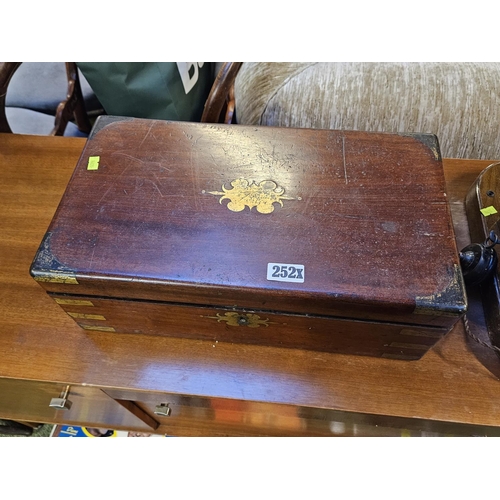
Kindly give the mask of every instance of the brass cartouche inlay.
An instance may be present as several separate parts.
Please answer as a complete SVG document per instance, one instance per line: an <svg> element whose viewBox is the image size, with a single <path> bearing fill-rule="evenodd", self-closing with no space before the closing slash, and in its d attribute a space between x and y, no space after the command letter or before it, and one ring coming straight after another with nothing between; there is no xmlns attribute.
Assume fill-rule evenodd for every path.
<svg viewBox="0 0 500 500"><path fill-rule="evenodd" d="M209 194L220 196L219 203L228 198L230 201L227 205L228 209L235 212L242 212L246 206L251 210L254 206L259 213L266 214L272 213L275 208L273 204L278 203L283 206L282 200L291 200L295 199L284 195L285 190L277 185L274 181L268 180L261 181L257 184L253 181L249 181L243 178L239 178L230 183L232 188L228 189L222 184L222 192L216 191L210 191Z"/></svg>

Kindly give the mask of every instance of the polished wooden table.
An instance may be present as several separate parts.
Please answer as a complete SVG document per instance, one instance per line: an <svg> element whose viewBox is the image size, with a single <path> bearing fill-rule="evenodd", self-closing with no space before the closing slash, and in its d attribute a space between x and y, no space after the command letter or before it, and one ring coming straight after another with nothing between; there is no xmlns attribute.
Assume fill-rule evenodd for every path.
<svg viewBox="0 0 500 500"><path fill-rule="evenodd" d="M0 418L37 422L52 422L187 435L417 435L433 433L459 435L500 435L500 359L494 352L470 339L461 323L420 360L411 362L285 349L81 330L43 291L28 273L31 261L52 217L84 145L85 139L0 134L0 225ZM468 243L468 232L463 206L464 195L479 173L490 161L444 160L448 196L454 219L459 248ZM487 342L481 306L476 296L470 296L469 323L474 334ZM61 397L67 388L71 409L57 409L49 406L51 399Z"/></svg>

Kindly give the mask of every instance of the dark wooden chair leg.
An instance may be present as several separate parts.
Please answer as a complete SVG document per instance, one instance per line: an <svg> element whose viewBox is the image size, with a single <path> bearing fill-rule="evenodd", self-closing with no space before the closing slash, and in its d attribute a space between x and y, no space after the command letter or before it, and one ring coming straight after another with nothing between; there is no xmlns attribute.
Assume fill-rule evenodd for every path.
<svg viewBox="0 0 500 500"><path fill-rule="evenodd" d="M208 123L231 123L234 115L234 82L242 63L240 62L226 62L221 68L216 78L206 102L202 116L201 122Z"/></svg>
<svg viewBox="0 0 500 500"><path fill-rule="evenodd" d="M90 134L91 126L86 112L76 64L72 62L66 62L66 69L68 81L68 88L66 100L60 103L56 111L55 125L50 135L63 135L65 129L69 120L74 117L76 124L80 131Z"/></svg>
<svg viewBox="0 0 500 500"><path fill-rule="evenodd" d="M19 67L23 63L19 62L2 62L0 65L0 133L13 133L9 125L6 117L5 108L5 104L7 89L11 79L15 72Z"/></svg>
<svg viewBox="0 0 500 500"><path fill-rule="evenodd" d="M85 133L90 133L91 127L90 121L87 115L77 69L75 62L66 62L66 70L68 83L68 87L66 99L59 104L56 111L55 123L50 135L63 135L69 120L74 118L79 130ZM8 86L15 72L22 63L20 62L2 62L0 65L0 133L12 133L12 130L7 120L5 109L5 105Z"/></svg>

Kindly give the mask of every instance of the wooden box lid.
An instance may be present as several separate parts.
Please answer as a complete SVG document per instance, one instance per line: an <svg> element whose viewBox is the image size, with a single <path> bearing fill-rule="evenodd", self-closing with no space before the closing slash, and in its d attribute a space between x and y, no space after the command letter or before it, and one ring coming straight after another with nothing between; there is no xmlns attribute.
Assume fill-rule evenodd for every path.
<svg viewBox="0 0 500 500"><path fill-rule="evenodd" d="M31 274L46 290L61 293L238 307L330 316L447 326L453 324L465 311L466 303L437 139L432 135L402 135L361 132L208 124L100 117L96 123L51 224L32 265Z"/></svg>

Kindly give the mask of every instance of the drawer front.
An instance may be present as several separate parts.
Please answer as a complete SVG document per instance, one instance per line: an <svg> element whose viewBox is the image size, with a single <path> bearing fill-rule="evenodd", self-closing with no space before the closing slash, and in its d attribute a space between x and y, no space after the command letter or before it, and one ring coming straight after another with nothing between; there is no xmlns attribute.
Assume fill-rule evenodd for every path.
<svg viewBox="0 0 500 500"><path fill-rule="evenodd" d="M134 391L114 389L105 389L108 395L121 402L133 402L156 420L159 425L157 432L175 436L273 436L286 435L290 436L329 435L328 423L323 422L324 425L314 425L301 415L301 410L289 405L260 403L219 398L210 398L163 393L149 393Z"/></svg>
<svg viewBox="0 0 500 500"><path fill-rule="evenodd" d="M418 359L446 333L445 329L394 324L288 314L276 314L264 311L188 306L146 301L136 301L74 296L52 295L55 301L84 329L110 332L156 335L222 342L243 343L337 353L367 355L410 360Z"/></svg>
<svg viewBox="0 0 500 500"><path fill-rule="evenodd" d="M118 401L129 404L134 403L154 418L160 425L155 432L178 436L433 436L442 435L465 436L500 436L500 429L491 427L459 424L451 422L428 421L384 415L362 414L324 408L314 408L280 404L155 392L131 391L127 389L106 389L106 393Z"/></svg>
<svg viewBox="0 0 500 500"><path fill-rule="evenodd" d="M0 379L0 418L43 423L61 423L73 425L82 425L90 427L104 427L110 429L121 429L151 432L158 424L135 405L123 406L98 388L82 386L70 386L66 399L70 404L66 403L67 409L59 409L49 406L54 398L64 399L65 385L52 383L11 379ZM62 407L64 401L58 401Z"/></svg>

